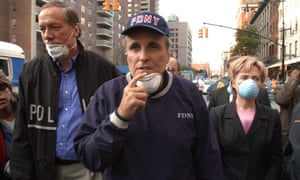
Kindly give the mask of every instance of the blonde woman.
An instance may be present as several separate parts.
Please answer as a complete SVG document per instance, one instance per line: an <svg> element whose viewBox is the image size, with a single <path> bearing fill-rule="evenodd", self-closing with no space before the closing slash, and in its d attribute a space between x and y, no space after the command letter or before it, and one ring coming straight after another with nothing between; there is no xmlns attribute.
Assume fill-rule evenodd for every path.
<svg viewBox="0 0 300 180"><path fill-rule="evenodd" d="M282 171L282 142L281 127L279 113L269 107L257 103L256 98L260 88L265 78L265 66L257 57L243 56L234 62L232 69L232 73L231 86L237 99L229 104L222 105L211 109L210 116L215 128L221 152L225 180L280 180Z"/></svg>

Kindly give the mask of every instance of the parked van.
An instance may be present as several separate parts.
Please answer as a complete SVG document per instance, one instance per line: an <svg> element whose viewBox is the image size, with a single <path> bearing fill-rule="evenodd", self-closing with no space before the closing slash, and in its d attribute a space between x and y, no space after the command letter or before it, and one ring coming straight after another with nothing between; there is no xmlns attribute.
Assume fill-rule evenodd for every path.
<svg viewBox="0 0 300 180"><path fill-rule="evenodd" d="M15 92L18 92L18 84L20 73L25 62L25 58L24 51L21 47L15 44L7 42L1 41L0 42L0 69L6 74L12 85Z"/></svg>

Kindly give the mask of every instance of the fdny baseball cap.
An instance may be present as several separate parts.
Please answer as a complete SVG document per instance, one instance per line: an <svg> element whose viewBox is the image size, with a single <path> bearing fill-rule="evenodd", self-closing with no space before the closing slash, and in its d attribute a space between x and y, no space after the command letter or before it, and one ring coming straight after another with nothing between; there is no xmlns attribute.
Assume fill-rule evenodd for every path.
<svg viewBox="0 0 300 180"><path fill-rule="evenodd" d="M169 28L167 23L163 17L155 13L151 12L140 12L142 13L137 13L137 14L130 18L128 22L125 30L120 34L125 35L126 35L132 30L138 27L145 27L151 29L160 33L165 36L169 37L170 33Z"/></svg>

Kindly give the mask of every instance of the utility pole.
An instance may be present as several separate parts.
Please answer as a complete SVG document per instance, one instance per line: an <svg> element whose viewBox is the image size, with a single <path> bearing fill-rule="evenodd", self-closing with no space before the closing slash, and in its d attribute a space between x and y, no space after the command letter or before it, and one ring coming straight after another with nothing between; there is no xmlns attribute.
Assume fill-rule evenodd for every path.
<svg viewBox="0 0 300 180"><path fill-rule="evenodd" d="M282 48L281 46L282 50L282 61L281 74L281 78L283 84L285 81L285 29L284 14L284 0L282 0Z"/></svg>

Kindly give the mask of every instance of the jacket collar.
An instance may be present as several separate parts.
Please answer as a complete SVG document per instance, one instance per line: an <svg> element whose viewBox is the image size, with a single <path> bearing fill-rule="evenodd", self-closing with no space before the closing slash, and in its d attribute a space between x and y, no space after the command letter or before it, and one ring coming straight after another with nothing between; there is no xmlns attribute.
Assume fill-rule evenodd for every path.
<svg viewBox="0 0 300 180"><path fill-rule="evenodd" d="M263 111L265 110L264 109L262 105L256 103L256 110L255 114L254 119L247 135L245 134L239 117L237 113L236 107L236 103L234 100L232 103L228 104L226 109L224 113L224 120L227 121L232 121L232 128L236 129L236 130L239 134L243 134L245 139L254 135L257 131L265 126L268 119L269 118L267 113Z"/></svg>

